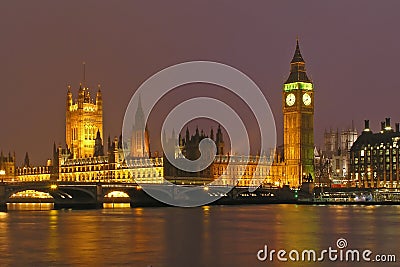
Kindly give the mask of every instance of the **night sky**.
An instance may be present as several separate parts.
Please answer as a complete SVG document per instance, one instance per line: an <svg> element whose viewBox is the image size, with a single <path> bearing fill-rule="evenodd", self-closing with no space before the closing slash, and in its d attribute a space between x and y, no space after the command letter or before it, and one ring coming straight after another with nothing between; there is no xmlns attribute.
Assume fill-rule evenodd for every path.
<svg viewBox="0 0 400 267"><path fill-rule="evenodd" d="M141 83L158 71L173 64L195 60L210 60L228 64L244 72L257 83L270 103L275 116L280 144L282 139L281 93L283 84L289 73L289 63L293 55L297 35L300 40L300 45L308 73L315 85L315 139L317 146L322 144L324 129L349 128L353 120L358 131L362 131L364 119L370 119L373 130L378 131L381 119L392 116L392 123L399 121L400 84L397 80L400 60L399 1L277 1L270 3L263 1L98 1L2 1L0 8L0 85L1 91L0 114L1 123L0 136L0 148L5 153L15 150L19 166L27 150L34 164L43 164L51 155L53 141L59 144L65 144L65 111L66 83L71 82L75 95L82 79L82 62L86 61L87 84L94 89L99 81L102 85L104 104L104 135L119 135L125 110L130 98Z"/></svg>

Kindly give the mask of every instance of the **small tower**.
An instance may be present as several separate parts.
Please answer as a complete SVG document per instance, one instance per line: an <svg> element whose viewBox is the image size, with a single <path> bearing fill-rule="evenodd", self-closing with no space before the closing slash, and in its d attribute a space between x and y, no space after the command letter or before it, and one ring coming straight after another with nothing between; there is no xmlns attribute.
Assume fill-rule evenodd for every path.
<svg viewBox="0 0 400 267"><path fill-rule="evenodd" d="M86 85L85 63L84 68L83 83L80 84L78 91L78 98L74 103L70 85L67 86L66 113L66 143L68 148L71 149L72 158L77 158L92 157L94 154L96 138L96 133L100 132L100 138L103 139L103 103L101 91L99 85L95 101L91 98L89 89Z"/></svg>
<svg viewBox="0 0 400 267"><path fill-rule="evenodd" d="M224 155L224 146L223 135L221 130L221 126L219 124L216 136L216 143L217 151L217 155Z"/></svg>
<svg viewBox="0 0 400 267"><path fill-rule="evenodd" d="M102 85L98 84L98 90L96 96L96 105L98 110L101 111L103 110L103 102L102 97L101 86Z"/></svg>
<svg viewBox="0 0 400 267"><path fill-rule="evenodd" d="M94 151L94 157L104 156L104 149L102 139L100 135L100 131L98 130L96 135Z"/></svg>
<svg viewBox="0 0 400 267"><path fill-rule="evenodd" d="M28 152L26 152L24 160L24 167L30 167L30 162Z"/></svg>
<svg viewBox="0 0 400 267"><path fill-rule="evenodd" d="M73 102L71 90L71 86L69 83L67 86L67 98L66 107L68 111L71 106L72 106Z"/></svg>
<svg viewBox="0 0 400 267"><path fill-rule="evenodd" d="M190 140L190 133L188 127L187 127L185 135L186 141L187 144Z"/></svg>
<svg viewBox="0 0 400 267"><path fill-rule="evenodd" d="M13 156L12 157L10 152L8 155L9 156L4 156L2 151L1 150L0 157L0 171L1 175L0 176L0 182L7 181L11 181L14 179L15 175L15 151Z"/></svg>
<svg viewBox="0 0 400 267"><path fill-rule="evenodd" d="M147 127L145 124L144 114L141 101L141 97L139 95L138 105L135 116L135 123L133 127L132 132L131 145L130 156L136 158L146 157L150 157L149 142L149 137Z"/></svg>

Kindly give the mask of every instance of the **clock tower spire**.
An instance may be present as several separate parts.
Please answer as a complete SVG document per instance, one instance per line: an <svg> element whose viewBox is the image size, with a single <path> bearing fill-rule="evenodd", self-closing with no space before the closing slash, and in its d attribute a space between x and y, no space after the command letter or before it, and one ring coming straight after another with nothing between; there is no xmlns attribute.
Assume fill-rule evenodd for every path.
<svg viewBox="0 0 400 267"><path fill-rule="evenodd" d="M286 167L285 173L288 181L292 187L297 187L306 179L314 178L314 167L313 163L314 157L314 134L313 130L314 112L314 90L312 81L308 77L306 72L305 63L300 50L299 43L297 39L295 52L293 58L290 63L290 73L283 87L283 98L284 130L284 155Z"/></svg>

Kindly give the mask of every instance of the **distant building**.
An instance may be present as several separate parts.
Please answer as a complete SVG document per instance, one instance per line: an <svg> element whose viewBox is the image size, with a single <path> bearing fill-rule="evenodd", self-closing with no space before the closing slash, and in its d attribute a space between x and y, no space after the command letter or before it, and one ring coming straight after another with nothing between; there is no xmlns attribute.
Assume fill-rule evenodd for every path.
<svg viewBox="0 0 400 267"><path fill-rule="evenodd" d="M0 182L7 181L13 181L15 176L15 155L12 156L10 152L8 155L9 156L5 156L4 157L3 152L1 152L0 157Z"/></svg>
<svg viewBox="0 0 400 267"><path fill-rule="evenodd" d="M346 130L339 131L339 130L334 131L330 130L329 132L325 131L324 136L324 149L320 153L324 161L323 166L328 169L324 171L329 179L335 180L335 182L341 183L347 181L348 174L350 162L350 149L358 136L357 131L353 126Z"/></svg>
<svg viewBox="0 0 400 267"><path fill-rule="evenodd" d="M132 133L130 151L130 157L135 158L150 157L150 146L148 130L145 124L145 120L142 106L141 102L141 98L139 95L138 106L135 115L135 120Z"/></svg>
<svg viewBox="0 0 400 267"><path fill-rule="evenodd" d="M171 138L167 138L163 133L163 143L168 153L173 156L178 160L183 157L190 160L196 160L201 156L199 148L200 142L205 138L209 138L214 141L216 148L216 155L211 165L198 172L194 172L184 171L176 167L164 156L164 170L165 178L170 181L175 181L184 180L189 183L206 184L213 182L213 185L244 186L258 186L262 184L274 185L271 176L271 170L274 168L270 168L273 159L269 158L264 155L258 156L231 155L228 153L224 154L225 144L223 140L223 133L219 125L215 136L212 128L208 137L203 130L196 129L195 133L191 136L188 127L183 138L179 135L177 140L173 131ZM283 168L280 168L281 173L274 173L274 177L283 177ZM204 151L205 157L212 156L212 151ZM281 185L285 184L283 179L281 180L278 178L277 183ZM281 167L285 166L281 163ZM273 171L277 171L276 167Z"/></svg>
<svg viewBox="0 0 400 267"><path fill-rule="evenodd" d="M202 129L201 131L196 127L195 133L191 136L188 127L183 138L180 134L177 139L176 136L175 131L172 132L171 138L167 139L165 133L163 135L163 143L166 150L166 154L172 155L178 162L180 158L185 158L192 161L197 160L201 156L199 145L202 140L206 138L213 140L217 149L215 154L218 156L224 156L224 144L222 131L219 125L215 138L213 129L211 129L209 137ZM190 172L181 170L173 166L168 159L164 156L165 170L166 179L173 179L176 177L195 177L211 181L217 178L213 173L215 170L214 165L218 163L214 159L214 163L203 170L198 172ZM202 156L207 158L214 157L213 151L204 151L205 155Z"/></svg>
<svg viewBox="0 0 400 267"><path fill-rule="evenodd" d="M399 125L397 122L394 130L390 124L390 118L386 118L385 122L381 122L381 131L374 134L370 128L368 119L365 122L365 128L362 133L357 139L351 148L349 179L353 186L372 188L400 188L400 182L399 164L400 156L400 134Z"/></svg>
<svg viewBox="0 0 400 267"><path fill-rule="evenodd" d="M230 155L225 146L223 135L219 126L215 138L212 130L209 137L215 142L217 155L211 165L199 173L192 173L182 172L173 167L162 157L151 157L149 135L145 122L140 97L137 106L130 143L122 143L122 137L114 138L112 142L109 136L107 152L104 147L103 124L103 104L102 93L99 85L95 99L91 98L90 90L86 85L85 75L79 87L77 100L74 101L70 85L67 89L66 110L66 147L53 147L53 159L44 166L25 166L16 169L16 179L20 181L30 181L53 180L77 182L141 182L158 183L163 182L164 178L189 177L206 181L213 181L221 177L216 183L226 185L252 186L262 184L278 186L287 185L291 187L298 187L305 181L313 181L315 177L314 165L314 85L307 75L304 60L297 40L294 55L290 63L290 73L281 91L282 97L283 126L284 140L283 145L272 149L272 156L266 156L265 151L253 156L247 155ZM173 135L169 141L164 140L173 151L173 156L177 158L184 157L193 160L201 156L198 147L201 140L208 136L196 128L196 133L191 136L188 129L184 138ZM129 150L128 157L124 157L123 149Z"/></svg>

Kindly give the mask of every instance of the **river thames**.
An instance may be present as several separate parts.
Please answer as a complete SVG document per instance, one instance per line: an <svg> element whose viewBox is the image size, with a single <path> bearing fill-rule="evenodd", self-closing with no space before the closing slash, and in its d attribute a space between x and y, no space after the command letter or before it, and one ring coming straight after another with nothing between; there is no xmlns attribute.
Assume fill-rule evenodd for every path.
<svg viewBox="0 0 400 267"><path fill-rule="evenodd" d="M38 204L14 204L7 213L0 213L0 266L123 266L183 267L212 266L335 266L398 266L400 258L399 242L400 238L400 206L334 206L276 205L207 206L196 208L177 208L169 207L147 208L108 208L100 210L44 210L51 207L45 204L41 204L42 211L29 211L25 209L38 208ZM266 245L269 250L299 250L314 250L319 252L330 247L338 249L336 241L341 238L347 242L346 249L371 250L373 259L377 254L386 255L396 255L396 263L358 262L330 261L326 254L323 262L295 262L289 259L285 262L278 260L275 253L272 263L269 259L262 261L257 258L257 254Z"/></svg>

